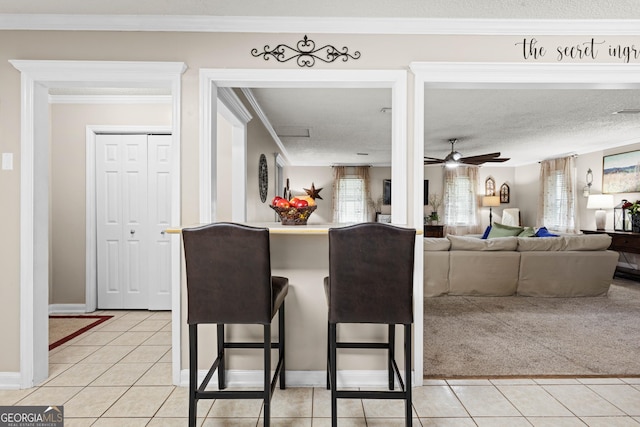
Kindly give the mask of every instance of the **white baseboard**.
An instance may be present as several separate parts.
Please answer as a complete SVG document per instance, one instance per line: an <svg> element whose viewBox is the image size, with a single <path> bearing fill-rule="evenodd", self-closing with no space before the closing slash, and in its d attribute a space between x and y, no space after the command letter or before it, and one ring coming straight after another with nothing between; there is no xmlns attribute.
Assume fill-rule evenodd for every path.
<svg viewBox="0 0 640 427"><path fill-rule="evenodd" d="M55 313L59 314L64 313L86 313L86 304L49 304L49 314Z"/></svg>
<svg viewBox="0 0 640 427"><path fill-rule="evenodd" d="M19 372L0 372L0 389L7 390L17 390L21 388L21 376Z"/></svg>
<svg viewBox="0 0 640 427"><path fill-rule="evenodd" d="M385 370L344 370L337 372L337 383L338 387L386 387L388 383L388 372ZM286 382L287 387L326 387L326 371L286 371ZM263 373L261 370L228 370L227 375L228 385L239 387L262 387ZM186 387L189 385L189 369L183 369L180 373L180 382L179 386ZM198 383L201 383L207 374L207 370L198 370ZM217 386L217 375L214 375L211 380L210 385ZM412 381L415 376L412 372Z"/></svg>

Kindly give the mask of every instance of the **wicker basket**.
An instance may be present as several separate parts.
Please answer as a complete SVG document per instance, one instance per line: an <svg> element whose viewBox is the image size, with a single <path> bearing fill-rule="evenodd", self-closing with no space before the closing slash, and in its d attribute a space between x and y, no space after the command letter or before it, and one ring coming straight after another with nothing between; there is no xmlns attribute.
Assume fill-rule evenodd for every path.
<svg viewBox="0 0 640 427"><path fill-rule="evenodd" d="M307 221L311 214L317 207L316 205L312 206L305 207L299 208L292 207L286 208L275 207L270 205L271 208L277 212L281 220L282 225L306 225Z"/></svg>

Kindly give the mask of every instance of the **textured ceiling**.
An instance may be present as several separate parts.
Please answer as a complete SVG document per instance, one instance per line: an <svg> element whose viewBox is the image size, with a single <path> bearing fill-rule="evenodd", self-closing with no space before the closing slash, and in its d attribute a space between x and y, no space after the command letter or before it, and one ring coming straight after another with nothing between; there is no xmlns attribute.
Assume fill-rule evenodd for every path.
<svg viewBox="0 0 640 427"><path fill-rule="evenodd" d="M101 14L154 15L257 16L356 17L459 18L510 19L631 19L640 17L640 2L636 0L572 0L482 0L478 1L460 0L312 0L283 0L275 1L253 0L135 0L115 0L103 1L69 0L58 1L46 0L0 0L0 13Z"/></svg>
<svg viewBox="0 0 640 427"><path fill-rule="evenodd" d="M279 135L285 133L289 135L296 131L309 129L310 138L284 136L280 138L288 153L288 157L291 163L301 165L364 164L379 165L391 163L391 112L380 112L383 108L391 106L391 89L252 89L253 94L269 119L271 124ZM363 156L356 153L368 153Z"/></svg>
<svg viewBox="0 0 640 427"><path fill-rule="evenodd" d="M640 114L611 114L622 109L636 109L640 107L640 90L542 90L538 89L522 90L428 90L425 94L425 155L439 157L447 154L451 150L446 140L457 137L460 141L456 149L466 155L475 155L490 151L501 151L503 156L513 159L504 166L518 165L571 153L581 154L640 142Z"/></svg>
<svg viewBox="0 0 640 427"><path fill-rule="evenodd" d="M506 89L448 90L426 90L425 95L425 155L442 159L450 151L449 138L457 138L459 142L455 149L467 157L497 151L511 159L500 166L517 166L567 154L581 154L640 142L640 114L611 114L615 111L640 108L640 90L572 90L564 89L544 90ZM341 163L390 164L391 118L389 113L381 113L380 108L390 105L390 90L381 89L253 89L255 95L275 128L310 128L310 138L281 138L293 164L308 165L327 165ZM367 152L369 156L357 156L356 152Z"/></svg>

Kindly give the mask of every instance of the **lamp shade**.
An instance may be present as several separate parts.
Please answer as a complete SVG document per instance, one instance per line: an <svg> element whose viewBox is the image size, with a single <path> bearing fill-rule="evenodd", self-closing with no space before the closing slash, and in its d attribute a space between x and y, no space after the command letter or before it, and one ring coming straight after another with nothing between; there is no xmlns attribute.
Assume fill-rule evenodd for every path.
<svg viewBox="0 0 640 427"><path fill-rule="evenodd" d="M482 200L482 206L485 207L495 207L500 206L500 200L499 196L484 196Z"/></svg>
<svg viewBox="0 0 640 427"><path fill-rule="evenodd" d="M587 205L587 209L610 209L614 207L614 202L613 195L607 194L599 194L597 195L589 195Z"/></svg>

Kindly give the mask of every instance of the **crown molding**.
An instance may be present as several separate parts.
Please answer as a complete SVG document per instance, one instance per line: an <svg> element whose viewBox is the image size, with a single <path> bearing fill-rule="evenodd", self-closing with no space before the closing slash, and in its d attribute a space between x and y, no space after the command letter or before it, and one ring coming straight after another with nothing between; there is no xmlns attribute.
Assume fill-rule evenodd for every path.
<svg viewBox="0 0 640 427"><path fill-rule="evenodd" d="M273 140L281 151L281 157L285 164L289 164L289 154L281 140L277 134L270 121L250 88L241 88L241 90L254 110L256 114L263 124L268 132L271 136Z"/></svg>
<svg viewBox="0 0 640 427"><path fill-rule="evenodd" d="M49 95L49 103L52 104L172 104L172 95L95 95Z"/></svg>
<svg viewBox="0 0 640 427"><path fill-rule="evenodd" d="M0 30L123 31L209 32L241 33L323 33L364 34L471 35L640 35L640 20L598 19L564 20L560 19L466 19L444 18L373 18L339 17L217 16L181 15L75 15L41 14L0 14Z"/></svg>

